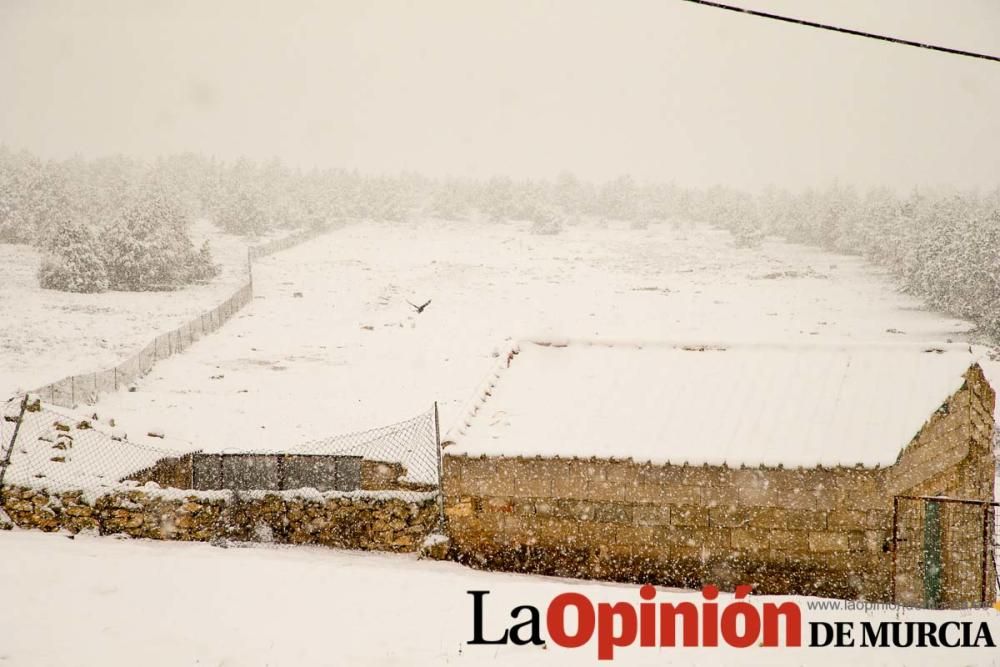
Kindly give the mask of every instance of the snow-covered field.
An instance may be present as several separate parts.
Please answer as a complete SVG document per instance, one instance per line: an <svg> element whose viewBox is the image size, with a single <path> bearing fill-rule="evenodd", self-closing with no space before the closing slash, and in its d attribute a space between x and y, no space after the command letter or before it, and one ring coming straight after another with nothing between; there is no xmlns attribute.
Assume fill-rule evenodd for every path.
<svg viewBox="0 0 1000 667"><path fill-rule="evenodd" d="M0 400L5 400L20 391L30 390L74 374L87 373L110 368L144 347L158 335L176 328L198 314L215 307L246 281L246 241L220 233L206 220L193 224L192 239L198 246L205 238L210 241L214 259L223 271L210 283L170 292L76 294L42 289L38 284L37 273L42 257L36 249L25 245L0 244Z"/></svg>
<svg viewBox="0 0 1000 667"><path fill-rule="evenodd" d="M8 574L2 584L0 663L15 665L392 665L564 665L597 664L595 640L580 648L468 645L474 628L471 590L490 590L484 605L486 638L494 638L513 623L509 615L514 606L531 604L543 612L556 594L573 591L586 594L593 602L641 602L635 586L473 571L455 564L416 560L415 556L349 552L309 547L216 548L208 545L78 536L72 541L60 535L16 531L0 534L0 547ZM996 649L750 648L633 648L617 649L613 664L640 665L731 663L766 665L843 664L973 665L1000 664ZM953 621L988 622L994 639L1000 637L1000 612L991 609L956 612L807 610L805 598L793 598L801 605L803 621ZM659 590L656 602L702 601L700 593ZM754 598L755 605L777 598Z"/></svg>
<svg viewBox="0 0 1000 667"><path fill-rule="evenodd" d="M385 424L415 415L439 400L444 428L454 425L509 345L520 338L766 343L943 343L962 340L969 324L924 309L861 260L770 240L759 250L736 249L726 233L690 226L655 225L645 230L585 225L554 236L530 235L525 225L427 221L415 224L362 224L346 227L255 263L255 301L222 329L155 367L135 391L109 395L85 411L116 422L134 441L180 449L283 449L314 438ZM637 600L636 587L472 571L452 563L419 561L412 557L301 547L214 548L208 545L52 535L15 530L0 535L7 572L2 587L0 661L10 664L278 665L291 664L586 664L595 660L594 644L578 649L467 645L473 628L470 590L490 590L487 627L499 631L513 606L527 603L543 609L557 593L577 589L600 601ZM1 286L6 314L15 298L35 324L0 324L5 387L43 384L73 368L83 371L107 365L156 333L151 317L184 319L210 305L229 288L221 284L173 294L77 296L42 293L32 301L33 267L7 263L0 270L18 278ZM620 664L728 663L775 664L1000 664L995 650L873 649L630 649L616 653ZM902 620L986 620L1000 638L1000 612L984 610L964 612L906 612ZM897 620L897 612L803 611L805 620ZM661 591L657 600L700 599L695 592ZM409 305L432 300L420 315ZM149 430L166 433L166 439L144 437ZM56 330L39 327L55 318ZM986 371L1000 379L995 362Z"/></svg>
<svg viewBox="0 0 1000 667"><path fill-rule="evenodd" d="M726 233L705 228L662 224L636 231L624 225L571 227L557 236L530 235L525 225L464 222L351 225L255 264L255 299L234 320L181 355L159 363L134 392L104 396L96 409L102 418L114 417L135 441L152 429L163 431L174 446L209 450L285 448L316 438L390 423L423 412L437 399L445 429L453 425L508 345L521 337L691 341L940 343L961 339L969 324L925 310L861 260L770 240L759 250L736 249ZM406 301L418 304L432 300L420 315Z"/></svg>

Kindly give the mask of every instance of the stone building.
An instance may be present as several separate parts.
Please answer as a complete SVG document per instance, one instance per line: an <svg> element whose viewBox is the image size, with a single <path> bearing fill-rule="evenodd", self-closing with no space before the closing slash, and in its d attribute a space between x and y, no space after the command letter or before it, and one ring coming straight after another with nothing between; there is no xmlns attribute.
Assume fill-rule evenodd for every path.
<svg viewBox="0 0 1000 667"><path fill-rule="evenodd" d="M995 462L992 446L994 393L967 349L904 346L806 346L522 343L505 358L458 428L445 437L442 484L448 528L456 558L476 567L683 586L752 584L759 593L817 595L938 607L978 605L995 599L995 564L991 549ZM928 495L966 501L927 500Z"/></svg>

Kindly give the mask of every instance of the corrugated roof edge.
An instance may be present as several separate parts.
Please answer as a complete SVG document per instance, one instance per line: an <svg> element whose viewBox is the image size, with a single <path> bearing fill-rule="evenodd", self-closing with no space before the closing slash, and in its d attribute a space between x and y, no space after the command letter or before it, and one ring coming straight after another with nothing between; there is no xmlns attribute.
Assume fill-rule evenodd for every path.
<svg viewBox="0 0 1000 667"><path fill-rule="evenodd" d="M547 347L566 347L572 345L578 345L640 349L647 348L671 348L695 351L714 350L723 351L729 349L775 349L804 350L859 349L876 350L883 349L887 350L942 353L949 352L969 354L972 359L976 358L969 343L942 343L934 341L909 341L903 342L865 341L849 338L832 338L821 341L805 341L799 342L735 339L731 340L721 339L710 340L706 339L620 339L544 337L526 336L518 339L516 345L531 344Z"/></svg>
<svg viewBox="0 0 1000 667"><path fill-rule="evenodd" d="M787 466L780 464L772 466L763 464L731 466L727 463L718 464L702 463L690 463L686 461L674 461L654 462L650 460L637 460L632 457L612 457L580 456L504 455L470 454L463 452L457 453L445 453L445 455L457 458L484 460L488 458L500 459L523 460L567 461L596 462L602 461L631 463L636 465L653 467L674 466L688 468L718 468L734 470L847 470L869 469L876 470L884 467L880 465L867 466L862 463L851 465L828 465L818 464L814 466Z"/></svg>
<svg viewBox="0 0 1000 667"><path fill-rule="evenodd" d="M725 351L729 349L774 349L787 348L796 350L813 349L821 350L842 349L880 349L942 354L947 352L965 354L970 356L964 374L977 365L981 355L974 354L970 343L911 342L889 343L882 341L865 342L853 339L829 340L825 342L749 341L719 341L565 338L564 337L523 337L506 347L506 353L498 355L498 361L473 393L472 397L460 413L458 422L449 427L441 440L443 450L457 443L472 425L472 420L489 399L497 383L519 353L523 344L560 348L576 345L641 349L646 347L679 349L696 352L709 351ZM501 454L495 458L590 461L596 461L597 457L519 456L508 457ZM853 465L823 466L796 466L791 469L880 469L881 465L867 466L860 462ZM605 460L630 462L639 465L673 465L690 466L687 462L672 462L668 460L665 464L655 464L650 461L636 461L632 457L618 458L610 457ZM748 466L741 464L737 469L785 469L784 465L772 466L762 465ZM463 452L451 454L444 453L450 456L486 459L487 454L471 455ZM706 462L689 467L710 467ZM718 467L731 468L724 463ZM900 449L900 455L909 444Z"/></svg>
<svg viewBox="0 0 1000 667"><path fill-rule="evenodd" d="M503 348L507 351L498 354L497 361L486 376L473 391L472 396L459 413L458 421L450 426L440 440L443 448L456 443L458 438L464 435L466 431L471 425L472 418L476 416L480 408L485 404L492 394L493 389L503 374L510 366L516 355L520 352L521 342L516 341ZM528 341L529 344L546 344Z"/></svg>

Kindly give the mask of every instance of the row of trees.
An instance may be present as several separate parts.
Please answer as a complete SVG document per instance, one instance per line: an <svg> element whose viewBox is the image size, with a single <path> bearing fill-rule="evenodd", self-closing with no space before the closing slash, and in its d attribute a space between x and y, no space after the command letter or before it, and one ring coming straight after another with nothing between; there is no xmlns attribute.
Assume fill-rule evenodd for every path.
<svg viewBox="0 0 1000 667"><path fill-rule="evenodd" d="M127 291L157 291L174 289L187 284L209 280L218 274L220 268L215 264L207 241L196 251L187 232L187 223L180 210L164 194L153 191L142 194L124 207L111 223L96 230L77 217L67 215L49 223L44 246L44 256L39 271L39 281L43 288L74 292L101 292L109 289Z"/></svg>
<svg viewBox="0 0 1000 667"><path fill-rule="evenodd" d="M526 220L537 233L558 233L564 225L584 217L624 220L640 226L672 214L686 194L673 186L639 184L627 175L597 186L563 172L554 182L498 177L483 181L447 179L434 181L409 172L392 176L367 176L344 170L299 171L276 160L258 164L244 159L229 164L194 154L173 155L148 163L119 156L90 160L43 161L32 155L0 147L0 242L31 243L47 255L38 276L43 287L73 291L172 289L216 274L209 247L194 251L188 232L189 220L205 216L226 232L251 237L286 228L312 227L350 219L400 221L416 215L461 220L478 216L493 221Z"/></svg>
<svg viewBox="0 0 1000 667"><path fill-rule="evenodd" d="M695 217L730 230L736 238L751 246L766 234L775 234L795 242L806 243L845 253L861 255L892 272L904 290L923 299L930 306L976 322L984 334L1000 339L1000 189L985 193L917 189L902 197L887 189L873 189L862 193L853 188L836 185L823 190L810 190L795 194L771 188L755 196L720 188L700 194L692 210Z"/></svg>
<svg viewBox="0 0 1000 667"><path fill-rule="evenodd" d="M44 253L38 275L40 284L46 288L77 292L99 292L109 289L133 291L167 290L214 277L219 272L207 243L195 250L189 234L190 213L198 208L199 172L191 170L199 161L188 156L166 159L149 166L120 156L90 161L75 159L59 162L43 162L26 153L15 153L0 147L0 242L31 243Z"/></svg>
<svg viewBox="0 0 1000 667"><path fill-rule="evenodd" d="M391 176L368 176L345 170L301 170L288 167L276 160L260 164L245 160L227 163L193 154L172 155L149 164L118 156L93 160L43 161L27 153L16 153L0 146L0 242L38 243L52 222L70 216L95 227L117 218L128 205L155 189L187 218L208 217L226 231L251 237L276 229L320 225L339 220L360 219L399 221L416 215L459 220L480 216L493 221L514 220L545 222L557 219L569 222L582 217L623 220L639 224L671 216L687 195L682 189L663 184L641 184L626 175L598 185L564 172L553 181L497 177L486 180L458 179L432 180L410 172Z"/></svg>
<svg viewBox="0 0 1000 667"><path fill-rule="evenodd" d="M216 270L207 245L196 251L188 235L188 220L205 216L229 233L252 236L283 228L300 228L353 219L398 221L413 217L531 221L538 233L558 233L562 226L583 218L627 221L636 226L674 217L701 220L731 230L738 245L753 247L769 233L842 252L860 254L891 270L906 290L926 300L932 306L978 322L992 336L1000 332L1000 190L985 194L919 190L902 197L882 188L863 192L839 185L795 194L772 188L755 195L720 187L699 191L661 184L640 184L627 175L596 185L564 172L553 181L505 178L432 180L409 172L393 176L367 176L343 170L301 171L274 161L261 164L243 160L227 163L191 154L167 157L150 164L121 157L50 162L0 147L0 242L31 242L50 254L39 275L43 285L69 290L167 289L212 276Z"/></svg>
<svg viewBox="0 0 1000 667"><path fill-rule="evenodd" d="M544 180L515 180L505 177L495 177L484 181L466 180L450 180L432 183L425 213L447 219L465 219L478 213L493 221L520 220L544 223L556 218L570 222L584 217L605 220L620 220L638 224L665 219L675 214L687 194L681 189L667 184L638 184L630 175L622 176L602 184L595 184L579 179L569 172L563 172L552 182Z"/></svg>

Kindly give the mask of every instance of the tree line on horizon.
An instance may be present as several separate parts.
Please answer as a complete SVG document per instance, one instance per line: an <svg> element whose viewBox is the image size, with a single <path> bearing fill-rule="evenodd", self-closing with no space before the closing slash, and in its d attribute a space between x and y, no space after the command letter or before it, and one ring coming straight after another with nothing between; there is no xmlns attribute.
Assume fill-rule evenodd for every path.
<svg viewBox="0 0 1000 667"><path fill-rule="evenodd" d="M913 190L902 195L885 188L863 190L839 184L796 192L770 187L756 194L720 186L704 189L687 188L668 183L641 183L627 175L596 184L564 171L552 180L505 177L432 179L409 171L391 175L367 175L343 169L298 170L275 160L259 163L243 159L227 162L187 152L149 162L118 156L95 159L44 160L0 146L0 243L30 243L46 255L38 276L42 286L72 291L173 289L213 277L218 271L207 243L196 250L189 237L191 220L209 218L221 231L249 238L284 230L312 228L353 220L403 221L430 217L450 220L525 221L533 234L555 234L581 221L623 221L636 230L663 221L698 221L728 230L738 246L754 249L769 235L863 257L893 273L903 290L925 300L929 306L974 321L986 335L1000 338L1000 188L987 192L934 189Z"/></svg>
<svg viewBox="0 0 1000 667"><path fill-rule="evenodd" d="M823 189L810 189L797 193L770 188L754 196L729 188L714 188L705 192L696 219L727 229L744 245L753 246L769 235L841 253L860 256L889 271L903 291L922 299L928 306L974 322L982 334L1000 341L1000 188L986 192L949 189L915 189L902 196L886 188L873 188L866 191L836 184Z"/></svg>

